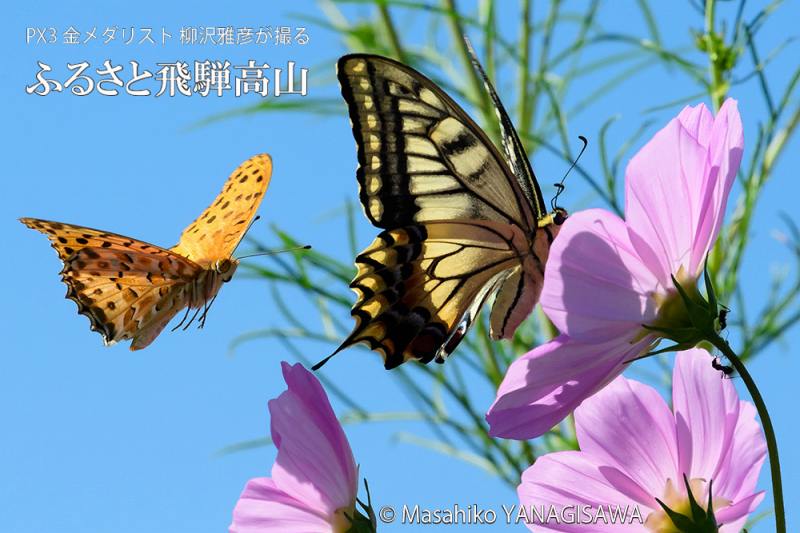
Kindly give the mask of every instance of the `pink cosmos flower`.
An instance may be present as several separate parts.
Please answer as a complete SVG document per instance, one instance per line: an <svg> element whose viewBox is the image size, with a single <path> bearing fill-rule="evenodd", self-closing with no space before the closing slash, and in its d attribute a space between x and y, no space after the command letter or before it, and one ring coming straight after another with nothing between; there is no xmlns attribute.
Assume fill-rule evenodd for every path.
<svg viewBox="0 0 800 533"><path fill-rule="evenodd" d="M743 135L736 100L728 99L714 118L705 105L685 108L632 158L626 170L625 199L625 221L607 210L591 209L574 214L565 222L550 252L540 304L562 335L519 358L509 368L487 417L493 436L524 439L542 435L573 411L582 401L610 383L626 366L625 362L651 350L659 335L641 326L667 322L681 304L671 276L685 286L695 285L707 255L718 237L730 191L742 157Z"/></svg>
<svg viewBox="0 0 800 533"><path fill-rule="evenodd" d="M351 524L346 515L353 518L357 495L358 471L347 439L332 409L326 394L316 377L299 364L291 365L283 361L282 370L288 389L268 404L271 417L271 437L278 450L271 478L254 478L247 483L233 512L233 520L229 530L233 533L277 532L284 533L339 533L347 531Z"/></svg>
<svg viewBox="0 0 800 533"><path fill-rule="evenodd" d="M518 492L521 503L528 511L522 520L536 521L552 508L560 510L587 506L586 516L597 516L597 509L603 507L607 518L614 512L627 517L628 525L595 523L590 530L598 532L609 531L664 532L677 530L656 500L660 500L672 510L690 517L688 492L684 480L685 475L695 499L704 510L707 506L710 486L715 518L721 533L740 532L748 516L763 499L764 493L754 491L766 453L766 445L752 404L739 400L731 380L723 379L708 363L708 354L699 348L677 353L673 376L673 412L655 389L639 382L619 377L575 409L575 422L580 451L555 452L541 457L523 473ZM537 531L586 531L586 525L549 522L526 525Z"/></svg>

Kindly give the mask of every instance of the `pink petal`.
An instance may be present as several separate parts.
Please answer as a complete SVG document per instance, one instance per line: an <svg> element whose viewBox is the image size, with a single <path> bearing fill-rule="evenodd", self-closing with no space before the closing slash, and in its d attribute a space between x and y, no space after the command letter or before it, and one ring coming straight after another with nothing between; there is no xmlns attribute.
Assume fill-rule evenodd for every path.
<svg viewBox="0 0 800 533"><path fill-rule="evenodd" d="M639 257L629 238L626 224L612 213L598 208L579 212L569 217L562 227L550 251L541 300L544 311L562 333L582 342L603 341L615 338L629 339L654 317L654 302L649 296L659 284Z"/></svg>
<svg viewBox="0 0 800 533"><path fill-rule="evenodd" d="M652 509L638 504L616 489L614 482L608 479L609 468L595 462L584 453L572 451L552 453L541 457L523 473L520 485L517 490L521 505L528 509L532 506L536 509L543 509L545 515L551 507L557 509L567 509L582 505L592 506L593 512L599 507L617 509L617 507L630 518L636 506L643 521ZM525 525L533 531L588 531L587 524L578 523L574 524L552 521L541 523L535 519L533 514L530 510L527 516L534 519ZM591 531L625 531L640 532L644 526L636 520L627 520L631 523L602 524L602 522L592 525Z"/></svg>
<svg viewBox="0 0 800 533"><path fill-rule="evenodd" d="M714 481L715 492L721 496L734 501L747 497L755 491L758 478L767 455L766 442L762 429L756 420L756 410L753 404L745 401L739 401L739 416L729 451Z"/></svg>
<svg viewBox="0 0 800 533"><path fill-rule="evenodd" d="M673 379L673 401L678 433L681 470L693 478L713 479L713 496L731 501L732 505L719 509L716 514L719 521L729 525L726 531L739 531L733 527L742 522L762 499L754 494L760 471L766 456L766 445L762 431L755 419L756 411L751 403L739 400L732 380L722 378L721 373L711 367L711 354L699 348L677 353Z"/></svg>
<svg viewBox="0 0 800 533"><path fill-rule="evenodd" d="M287 533L331 533L331 523L301 502L288 495L276 487L274 481L269 478L254 478L247 483L233 511L233 519L229 529L230 533L260 533L264 532Z"/></svg>
<svg viewBox="0 0 800 533"><path fill-rule="evenodd" d="M748 515L754 511L764 498L765 494L763 491L747 497L719 510L715 510L715 516L718 523L723 525L719 528L721 533L740 533L747 520Z"/></svg>
<svg viewBox="0 0 800 533"><path fill-rule="evenodd" d="M698 133L699 126L692 126L695 131L688 131L677 117L656 134L630 161L626 171L625 220L636 235L631 239L639 254L647 260L655 275L664 287L671 287L670 274L677 273L680 267L689 268L695 236L702 185L708 170L708 152L693 135ZM683 111L684 116L703 116L703 109ZM697 273L686 271L691 277ZM703 119L697 119L696 123L702 123Z"/></svg>
<svg viewBox="0 0 800 533"><path fill-rule="evenodd" d="M686 108L664 128L631 159L626 172L626 195L625 218L634 234L630 239L648 265L656 267L653 271L665 287L671 287L670 274L676 274L682 266L689 277L696 277L702 267L705 257L715 241L722 223L728 196L741 160L743 145L741 121L734 100L727 100L714 120L704 104L691 108Z"/></svg>
<svg viewBox="0 0 800 533"><path fill-rule="evenodd" d="M272 438L279 449L272 473L276 486L294 498L325 515L331 515L338 509L352 507L357 491L357 470L351 449L326 395L318 380L300 364L292 366L284 362L281 367L289 389L269 402Z"/></svg>
<svg viewBox="0 0 800 533"><path fill-rule="evenodd" d="M518 439L529 439L542 435L562 420L588 397L604 386L623 371L623 362L641 353L648 340L632 345L615 339L604 343L581 343L562 335L557 338L536 348L513 362L498 390L496 399L486 416L491 436Z"/></svg>
<svg viewBox="0 0 800 533"><path fill-rule="evenodd" d="M680 474L685 473L691 478L713 479L716 483L729 452L739 416L739 399L731 379L722 379L722 374L711 366L712 358L707 351L700 349L692 349L677 353L673 374L673 402L677 427L680 459Z"/></svg>
<svg viewBox="0 0 800 533"><path fill-rule="evenodd" d="M687 105L679 114L677 119L690 136L698 142L702 147L708 147L714 123L714 117L705 105L702 103L693 107Z"/></svg>
<svg viewBox="0 0 800 533"><path fill-rule="evenodd" d="M655 389L639 382L619 377L586 401L575 411L576 431L581 450L595 461L617 469L651 497L662 495L667 479L680 480L678 469L678 453L674 418L668 406ZM638 493L628 493L633 498L639 498Z"/></svg>
<svg viewBox="0 0 800 533"><path fill-rule="evenodd" d="M690 271L697 272L701 269L706 256L715 243L723 221L729 195L741 162L744 144L742 124L736 100L728 99L724 103L714 121L707 146L711 168L707 178L701 185L699 198L698 219L695 224L696 228Z"/></svg>

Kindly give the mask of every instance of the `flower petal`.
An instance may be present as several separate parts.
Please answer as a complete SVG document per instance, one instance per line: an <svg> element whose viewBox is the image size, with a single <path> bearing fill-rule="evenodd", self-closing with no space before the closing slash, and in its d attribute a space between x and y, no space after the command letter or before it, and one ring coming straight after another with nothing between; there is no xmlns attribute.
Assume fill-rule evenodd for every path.
<svg viewBox="0 0 800 533"><path fill-rule="evenodd" d="M284 362L281 367L289 389L269 403L272 437L279 451L271 474L277 487L325 515L332 515L337 509L353 507L357 491L357 468L347 439L330 405L328 398L318 380L300 364L290 365Z"/></svg>
<svg viewBox="0 0 800 533"><path fill-rule="evenodd" d="M619 375L624 367L623 362L639 354L649 341L645 340L634 346L616 339L600 344L578 342L562 334L555 339L518 358L509 368L497 392L497 397L486 416L491 436L518 439L529 439L542 435L562 420L588 397Z"/></svg>
<svg viewBox="0 0 800 533"><path fill-rule="evenodd" d="M718 479L728 457L739 415L739 399L731 380L722 379L722 374L711 366L712 358L706 350L692 349L677 353L673 374L673 402L679 444L680 470L691 478L714 479L718 495Z"/></svg>
<svg viewBox="0 0 800 533"><path fill-rule="evenodd" d="M714 117L707 107L702 103L695 106L686 106L679 114L677 119L690 136L696 140L702 147L708 147L709 145L714 123Z"/></svg>
<svg viewBox="0 0 800 533"><path fill-rule="evenodd" d="M727 99L714 120L707 146L709 160L711 167L707 178L697 185L702 193L698 196L700 202L697 212L698 218L695 224L696 230L690 267L690 271L697 272L701 269L706 256L713 246L721 228L729 194L732 187L742 159L744 142L742 125L736 100Z"/></svg>
<svg viewBox="0 0 800 533"><path fill-rule="evenodd" d="M596 463L584 453L572 451L552 453L541 457L523 473L521 482L517 489L521 505L527 511L525 525L533 531L587 531L587 523L567 523L554 520L538 521L542 514L546 518L550 509L562 510L567 509L574 509L579 506L590 506L594 513L598 507L620 509L629 519L612 524L600 522L591 525L591 530L599 532L610 531L629 531L638 532L642 530L642 523L635 519L630 519L636 512L643 520L652 509L640 505L618 491L604 473L604 468ZM538 516L533 511L539 511Z"/></svg>
<svg viewBox="0 0 800 533"><path fill-rule="evenodd" d="M695 136L705 113L702 108L687 109L682 112L683 117L698 117L690 126L694 131L687 129L677 117L661 130L631 159L626 170L625 207L625 219L635 234L631 240L641 256L648 259L648 264L654 268L653 273L664 287L671 287L670 274L676 274L681 266L688 270L691 260L702 187L708 171L708 152ZM697 272L687 271L688 276L694 277Z"/></svg>
<svg viewBox="0 0 800 533"><path fill-rule="evenodd" d="M331 525L324 517L319 515L299 501L277 488L273 480L269 478L254 478L247 483L233 511L233 519L229 529L230 533L264 533L268 532L285 533L331 533Z"/></svg>
<svg viewBox="0 0 800 533"><path fill-rule="evenodd" d="M718 523L723 524L720 528L720 533L737 533L741 532L747 520L749 514L754 511L764 498L765 492L761 491L736 502L732 505L723 508L715 512L715 517Z"/></svg>
<svg viewBox="0 0 800 533"><path fill-rule="evenodd" d="M654 316L654 303L650 295L657 285L657 281L639 257L630 241L625 223L615 215L602 209L593 209L575 213L566 220L553 244L549 255L541 301L544 311L562 333L582 342L601 341L622 337L627 341L640 330L641 324L650 322Z"/></svg>
<svg viewBox="0 0 800 533"><path fill-rule="evenodd" d="M597 462L615 468L624 474L650 496L662 496L667 479L681 480L677 467L678 457L674 418L667 404L655 389L639 382L619 377L586 401L575 411L576 431L581 450Z"/></svg>
<svg viewBox="0 0 800 533"><path fill-rule="evenodd" d="M745 401L739 401L739 416L729 451L714 481L715 492L721 496L735 502L752 494L755 490L760 472L767 455L766 442L762 429L756 420L756 410L753 404Z"/></svg>
<svg viewBox="0 0 800 533"><path fill-rule="evenodd" d="M626 171L626 193L625 220L635 233L631 239L638 252L651 265L658 265L654 273L665 287L671 287L670 274L676 274L682 266L687 275L692 278L698 275L707 254L717 238L724 214L728 196L741 160L743 145L742 127L735 101L728 99L714 120L704 104L685 109L664 128L657 133L631 160Z"/></svg>

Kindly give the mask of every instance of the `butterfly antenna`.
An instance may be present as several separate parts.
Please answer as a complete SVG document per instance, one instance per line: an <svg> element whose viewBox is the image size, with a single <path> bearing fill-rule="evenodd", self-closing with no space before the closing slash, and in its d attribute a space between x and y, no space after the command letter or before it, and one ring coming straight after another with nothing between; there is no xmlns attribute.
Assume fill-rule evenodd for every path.
<svg viewBox="0 0 800 533"><path fill-rule="evenodd" d="M250 223L247 228L243 233L239 241L236 245L236 247L232 250L230 255L229 258L231 258L235 252L238 247L244 239L247 234L256 222L261 219L260 215L256 215Z"/></svg>
<svg viewBox="0 0 800 533"><path fill-rule="evenodd" d="M565 189L564 183L567 176L574 168L577 164L584 152L588 145L588 141L585 136L579 135L579 139L582 141L583 145L578 155L574 160L569 168L564 175L559 183L555 183L554 186L556 187L557 191L556 195L552 198L551 203L551 207L554 212L557 208L557 202L558 198Z"/></svg>
<svg viewBox="0 0 800 533"><path fill-rule="evenodd" d="M260 256L273 255L286 252L305 250L312 249L311 245L303 245L305 246L300 246L282 249L277 250L273 250L251 254L250 254L236 258L238 260L254 257Z"/></svg>

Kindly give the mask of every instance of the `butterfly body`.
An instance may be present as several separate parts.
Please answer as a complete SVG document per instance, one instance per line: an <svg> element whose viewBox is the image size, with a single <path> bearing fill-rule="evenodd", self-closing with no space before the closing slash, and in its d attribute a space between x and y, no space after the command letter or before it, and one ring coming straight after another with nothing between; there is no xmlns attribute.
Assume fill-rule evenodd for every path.
<svg viewBox="0 0 800 533"><path fill-rule="evenodd" d="M271 158L263 154L250 159L233 172L215 202L191 225L184 231L178 244L167 249L129 237L101 230L52 221L30 218L19 219L23 224L46 235L63 263L61 278L68 287L66 297L77 304L79 313L89 317L91 329L100 333L107 346L122 340L132 340L130 348L135 350L147 347L181 310L197 310L192 320L203 310L200 322L202 326L208 308L223 284L232 278L239 262L231 256L255 214L271 175Z"/></svg>
<svg viewBox="0 0 800 533"><path fill-rule="evenodd" d="M355 54L341 57L336 68L357 145L359 194L367 219L382 230L372 244L356 257L357 274L350 286L359 297L351 312L357 325L337 351L361 341L382 354L387 370L410 360L443 362L463 338L483 304L496 294L489 321L493 338L510 338L539 299L548 251L567 213L559 208L548 215L524 150L488 80L484 77L500 118L505 155L501 153L469 116L437 85L418 72L394 60L369 54Z"/></svg>

